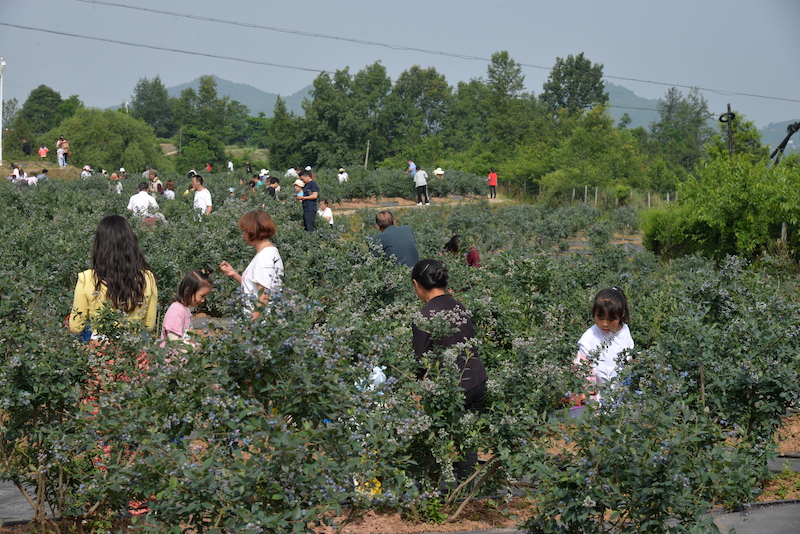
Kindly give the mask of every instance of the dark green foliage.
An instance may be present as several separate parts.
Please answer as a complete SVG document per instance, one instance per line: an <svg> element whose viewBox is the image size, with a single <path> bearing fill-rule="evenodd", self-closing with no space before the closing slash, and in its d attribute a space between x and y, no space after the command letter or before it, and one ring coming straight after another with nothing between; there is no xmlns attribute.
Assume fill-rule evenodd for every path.
<svg viewBox="0 0 800 534"><path fill-rule="evenodd" d="M540 98L552 113L557 113L561 110L565 110L570 114L585 111L597 105L605 105L608 101L608 94L604 92L603 73L603 64L592 63L582 52L576 56L569 55L565 60L559 57L556 58L556 62L547 80L543 86L543 91Z"/></svg>
<svg viewBox="0 0 800 534"><path fill-rule="evenodd" d="M174 130L171 104L166 87L162 83L159 74L151 80L142 77L134 88L134 93L131 103L131 114L134 118L141 119L153 128L155 135L162 138L171 136Z"/></svg>

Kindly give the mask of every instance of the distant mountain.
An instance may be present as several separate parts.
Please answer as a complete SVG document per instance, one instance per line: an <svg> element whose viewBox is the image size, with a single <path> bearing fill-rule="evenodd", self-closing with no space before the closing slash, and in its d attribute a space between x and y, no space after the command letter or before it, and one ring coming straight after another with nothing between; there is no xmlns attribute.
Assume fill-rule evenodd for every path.
<svg viewBox="0 0 800 534"><path fill-rule="evenodd" d="M278 94L269 93L246 84L236 83L213 76L217 83L217 96L229 96L231 100L235 100L247 106L252 116L256 116L263 111L267 117L272 117ZM310 85L289 96L281 95L286 103L287 110L303 116L302 101L314 87ZM184 89L191 87L197 91L200 83L200 77L190 82L167 88L169 96L177 98Z"/></svg>
<svg viewBox="0 0 800 534"><path fill-rule="evenodd" d="M660 118L657 110L656 112L658 100L640 97L627 88L605 81L604 86L609 95L609 103L611 106L608 112L614 119L617 124L625 112L628 114L632 121L627 128L632 129L640 126L648 130L651 123L655 122Z"/></svg>

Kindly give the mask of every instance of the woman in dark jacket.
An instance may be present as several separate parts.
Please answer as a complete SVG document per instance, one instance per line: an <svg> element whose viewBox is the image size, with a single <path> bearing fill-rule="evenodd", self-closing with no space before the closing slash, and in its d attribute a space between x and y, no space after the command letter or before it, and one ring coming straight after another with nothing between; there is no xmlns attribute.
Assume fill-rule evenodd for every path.
<svg viewBox="0 0 800 534"><path fill-rule="evenodd" d="M452 334L436 339L416 325L412 325L412 345L417 358L422 358L433 346L448 347L470 341L475 337L473 324L465 307L446 292L449 274L447 269L439 260L425 259L416 263L412 269L412 284L417 295L425 304L420 313L427 318L443 313L451 313ZM477 348L473 345L459 354L457 362L460 373L460 384L465 396L465 410L479 412L483 408L486 390L487 373L477 353ZM462 481L470 474L477 461L476 451L463 451L464 460L454 463L457 478Z"/></svg>

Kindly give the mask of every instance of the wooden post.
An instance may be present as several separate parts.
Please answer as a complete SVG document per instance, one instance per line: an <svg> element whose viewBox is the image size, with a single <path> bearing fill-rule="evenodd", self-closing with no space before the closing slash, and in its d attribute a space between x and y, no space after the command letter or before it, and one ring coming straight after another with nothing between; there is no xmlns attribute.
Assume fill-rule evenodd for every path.
<svg viewBox="0 0 800 534"><path fill-rule="evenodd" d="M781 241L784 245L787 243L788 235L788 226L786 221L783 221L781 227Z"/></svg>
<svg viewBox="0 0 800 534"><path fill-rule="evenodd" d="M575 194L576 192L574 186L572 189L572 201L576 200L575 199Z"/></svg>
<svg viewBox="0 0 800 534"><path fill-rule="evenodd" d="M667 192L666 197L666 202L669 203L670 201L670 194L671 193Z"/></svg>
<svg viewBox="0 0 800 534"><path fill-rule="evenodd" d="M584 197L584 201L585 203L588 202L588 185L585 185Z"/></svg>
<svg viewBox="0 0 800 534"><path fill-rule="evenodd" d="M595 188L595 195L594 202L595 206L597 206L598 200L598 191L599 187L597 185Z"/></svg>
<svg viewBox="0 0 800 534"><path fill-rule="evenodd" d="M365 172L367 169L368 161L370 146L370 140L368 139L366 150L364 165Z"/></svg>
<svg viewBox="0 0 800 534"><path fill-rule="evenodd" d="M648 208L652 207L651 206L651 192L648 191Z"/></svg>

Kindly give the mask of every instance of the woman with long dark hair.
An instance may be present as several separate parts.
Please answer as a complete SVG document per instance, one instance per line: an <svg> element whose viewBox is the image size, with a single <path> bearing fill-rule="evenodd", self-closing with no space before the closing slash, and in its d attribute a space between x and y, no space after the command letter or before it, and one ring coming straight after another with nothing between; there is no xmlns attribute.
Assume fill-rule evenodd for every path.
<svg viewBox="0 0 800 534"><path fill-rule="evenodd" d="M91 326L91 321L106 305L127 315L128 322L140 324L151 330L155 328L157 308L157 294L156 279L139 247L137 236L126 219L118 215L111 215L102 219L96 228L92 254L92 268L79 273L69 324L70 332L82 334L81 340L99 337L96 328Z"/></svg>

